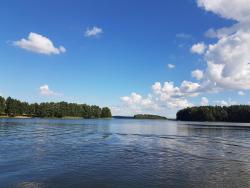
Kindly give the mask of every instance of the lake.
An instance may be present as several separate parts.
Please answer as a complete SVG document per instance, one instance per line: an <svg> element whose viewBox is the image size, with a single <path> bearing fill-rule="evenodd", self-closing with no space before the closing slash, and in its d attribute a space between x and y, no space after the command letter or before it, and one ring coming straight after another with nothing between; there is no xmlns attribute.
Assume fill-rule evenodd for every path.
<svg viewBox="0 0 250 188"><path fill-rule="evenodd" d="M0 187L37 188L77 187L92 188L149 188L186 187L190 188L203 187L221 187L225 188L250 187L250 124L224 123L200 123L154 120L132 120L128 119L94 120L68 120L46 119L0 119Z"/></svg>

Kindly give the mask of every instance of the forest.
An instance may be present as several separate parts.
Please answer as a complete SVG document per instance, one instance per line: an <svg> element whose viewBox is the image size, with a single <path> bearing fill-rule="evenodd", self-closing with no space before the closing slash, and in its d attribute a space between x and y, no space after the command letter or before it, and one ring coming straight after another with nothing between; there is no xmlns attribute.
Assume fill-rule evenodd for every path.
<svg viewBox="0 0 250 188"><path fill-rule="evenodd" d="M111 110L107 107L102 108L98 107L100 106L83 104L69 103L63 101L61 102L51 102L35 103L31 104L9 97L6 99L0 96L0 116L4 116L13 117L17 116L36 117L60 118L66 117L70 117L93 118L108 118L112 117Z"/></svg>
<svg viewBox="0 0 250 188"><path fill-rule="evenodd" d="M230 106L210 106L190 107L181 110L177 112L176 117L177 120L186 121L209 121L230 122L250 122L250 105L234 105Z"/></svg>
<svg viewBox="0 0 250 188"><path fill-rule="evenodd" d="M159 119L166 120L167 118L163 116L148 114L136 114L135 116L134 114L134 119Z"/></svg>

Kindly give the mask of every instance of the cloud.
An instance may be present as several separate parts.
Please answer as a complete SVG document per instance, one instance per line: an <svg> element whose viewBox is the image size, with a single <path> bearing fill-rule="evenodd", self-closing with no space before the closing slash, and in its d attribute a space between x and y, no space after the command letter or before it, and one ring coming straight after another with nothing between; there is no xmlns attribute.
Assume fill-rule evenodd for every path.
<svg viewBox="0 0 250 188"><path fill-rule="evenodd" d="M227 101L223 100L220 100L214 101L215 104L219 106L225 106L236 105L237 103L238 102L231 100L233 99L228 99Z"/></svg>
<svg viewBox="0 0 250 188"><path fill-rule="evenodd" d="M185 33L178 33L177 35L176 33L176 38L183 39L192 39L193 38L192 35Z"/></svg>
<svg viewBox="0 0 250 188"><path fill-rule="evenodd" d="M197 79L197 80L201 80L203 77L203 71L198 69L195 70L191 72L191 76Z"/></svg>
<svg viewBox="0 0 250 188"><path fill-rule="evenodd" d="M199 86L197 83L193 83L188 81L183 81L180 87L176 87L173 82L165 82L163 85L159 82L154 83L152 86L152 93L148 94L148 96L146 97L142 97L141 95L134 92L129 96L127 96L121 97L122 102L128 107L132 109L136 109L137 108L141 110L150 109L154 111L162 109L178 109L183 108L194 105L190 103L189 103L187 99L187 97L193 97L198 95L199 94L194 91L198 90Z"/></svg>
<svg viewBox="0 0 250 188"><path fill-rule="evenodd" d="M195 44L191 47L190 51L193 53L199 54L203 54L206 49L207 46L202 42L200 43Z"/></svg>
<svg viewBox="0 0 250 188"><path fill-rule="evenodd" d="M87 28L87 30L85 32L84 36L87 37L93 37L98 36L103 33L103 29L95 26L92 28Z"/></svg>
<svg viewBox="0 0 250 188"><path fill-rule="evenodd" d="M224 101L226 100L223 100L219 101L215 101L216 104L220 106L228 106L228 102Z"/></svg>
<svg viewBox="0 0 250 188"><path fill-rule="evenodd" d="M48 85L46 84L41 86L40 85L39 92L40 90L40 95L45 96L55 96L62 95L51 90L50 89Z"/></svg>
<svg viewBox="0 0 250 188"><path fill-rule="evenodd" d="M142 99L142 95L141 97L140 95L133 92L130 97L126 96L125 97L121 97L122 101L123 101L129 104L137 104L141 103Z"/></svg>
<svg viewBox="0 0 250 188"><path fill-rule="evenodd" d="M175 86L173 82L165 82L162 84L159 82L155 82L152 86L152 92L145 97L139 94L134 92L130 95L121 97L121 100L124 104L118 108L114 108L114 112L121 112L122 108L124 111L125 114L127 110L132 112L143 113L152 113L163 114L167 112L174 117L174 111L194 105L188 101L188 98L194 97L198 96L201 89L199 84L192 82L184 80L179 87Z"/></svg>
<svg viewBox="0 0 250 188"><path fill-rule="evenodd" d="M250 89L250 52L249 54L250 48L250 33L242 31L238 31L234 34L230 35L224 37L220 39L216 44L210 45L206 53L205 58L207 61L207 72L211 80L217 83L220 87L232 89Z"/></svg>
<svg viewBox="0 0 250 188"><path fill-rule="evenodd" d="M212 28L208 29L205 33L205 36L209 38L217 38L218 34L216 30Z"/></svg>
<svg viewBox="0 0 250 188"><path fill-rule="evenodd" d="M55 47L53 43L50 39L46 37L36 33L30 32L27 39L24 39L24 38L18 41L14 41L13 43L14 45L26 50L29 51L41 54L51 55L52 54L58 54L66 52L66 50L63 46Z"/></svg>
<svg viewBox="0 0 250 188"><path fill-rule="evenodd" d="M193 53L195 52L203 56L207 66L203 71L204 72L201 87L204 91L213 90L219 91L226 90L249 90L250 88L250 40L250 5L248 0L234 0L230 1L224 0L197 0L198 6L203 8L207 11L210 11L224 18L234 20L238 22L230 27L220 28L216 30L211 28L206 32L206 36L217 38L217 42L207 45L202 42L198 44L205 44L201 46L207 46L200 51L199 45L194 44L191 50Z"/></svg>
<svg viewBox="0 0 250 188"><path fill-rule="evenodd" d="M181 83L180 87L176 87L173 82L165 82L162 86L160 82L155 82L155 84L153 84L152 89L154 93L160 96L160 98L164 100L165 99L174 98L189 97L196 96L200 93L198 93L200 86L198 83L194 83L189 81L185 81L185 80Z"/></svg>
<svg viewBox="0 0 250 188"><path fill-rule="evenodd" d="M176 45L180 48L183 48L187 46L189 46L189 42L193 40L193 36L189 34L185 33L178 33L175 35L176 39L175 41Z"/></svg>
<svg viewBox="0 0 250 188"><path fill-rule="evenodd" d="M201 106L207 106L209 104L209 100L205 97L202 97L201 100Z"/></svg>
<svg viewBox="0 0 250 188"><path fill-rule="evenodd" d="M173 64L169 64L166 66L170 69L176 68L175 67L175 65Z"/></svg>
<svg viewBox="0 0 250 188"><path fill-rule="evenodd" d="M144 98L140 95L134 92L129 96L127 96L121 97L121 100L128 105L132 106L135 105L146 107L150 107L150 108L154 106L155 107L156 107L153 101L152 102L152 98L149 94L148 97Z"/></svg>
<svg viewBox="0 0 250 188"><path fill-rule="evenodd" d="M131 115L139 113L149 113L156 112L156 110L159 114L161 110L160 110L161 108L150 94L146 97L142 97L141 95L134 92L132 92L131 95L122 97L120 98L123 103L123 105L119 107L115 106L116 107L112 107L112 113L120 115L123 114L129 115L127 114L128 112L130 116Z"/></svg>
<svg viewBox="0 0 250 188"><path fill-rule="evenodd" d="M188 81L186 81L184 80L181 84L180 89L180 91L183 95L188 96L197 96L200 88L200 84Z"/></svg>
<svg viewBox="0 0 250 188"><path fill-rule="evenodd" d="M225 0L198 0L197 2L199 7L203 8L207 11L210 11L222 17L227 19L231 19L236 20L240 22L245 22L250 21L250 7L249 0L229 0L231 1Z"/></svg>
<svg viewBox="0 0 250 188"><path fill-rule="evenodd" d="M243 96L246 94L242 91L238 91L238 95Z"/></svg>

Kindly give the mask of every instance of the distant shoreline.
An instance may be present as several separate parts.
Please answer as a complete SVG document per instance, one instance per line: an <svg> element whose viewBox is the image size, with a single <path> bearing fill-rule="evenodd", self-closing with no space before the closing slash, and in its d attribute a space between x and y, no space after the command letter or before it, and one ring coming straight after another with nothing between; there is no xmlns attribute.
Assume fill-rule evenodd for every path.
<svg viewBox="0 0 250 188"><path fill-rule="evenodd" d="M5 119L3 118L10 119L33 119L37 118L42 119L63 119L61 120L65 119L65 120L69 119L73 120L76 119L74 120L89 119L113 119L111 118L91 118L75 117L60 117L62 118L56 117L37 117L33 116L35 117L25 116L0 116L0 119Z"/></svg>
<svg viewBox="0 0 250 188"><path fill-rule="evenodd" d="M38 117L32 116L34 117L30 116L0 116L0 119L5 119L3 118L10 119L33 119L37 118L42 119L53 119L70 120L83 120L94 119L92 120L97 119L101 119L103 120L108 119L106 120L111 119L123 119L140 120L168 120L175 121L175 119L158 119L142 118L136 118L133 116L115 116L108 118L91 118L75 117L60 117L62 118L56 117Z"/></svg>
<svg viewBox="0 0 250 188"><path fill-rule="evenodd" d="M133 116L113 116L114 119L126 119L141 120L176 120L174 119L169 119L163 116L148 114L137 114Z"/></svg>
<svg viewBox="0 0 250 188"><path fill-rule="evenodd" d="M7 118L12 119L10 118L17 119L30 119L34 117L22 116L0 116L0 118Z"/></svg>

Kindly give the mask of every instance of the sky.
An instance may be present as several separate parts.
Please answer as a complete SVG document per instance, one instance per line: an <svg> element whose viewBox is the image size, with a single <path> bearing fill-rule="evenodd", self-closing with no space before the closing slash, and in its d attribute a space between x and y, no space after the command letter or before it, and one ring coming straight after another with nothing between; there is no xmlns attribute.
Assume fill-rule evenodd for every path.
<svg viewBox="0 0 250 188"><path fill-rule="evenodd" d="M180 109L190 106L213 105L249 104L250 76L250 8L249 0L177 0L173 1L159 0L63 0L18 0L2 0L0 5L0 95L6 97L10 96L25 101L31 102L62 101L92 104L110 107L114 115L132 115L138 113L147 113L163 115L169 117L175 117L175 113Z"/></svg>

